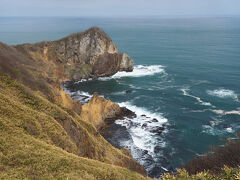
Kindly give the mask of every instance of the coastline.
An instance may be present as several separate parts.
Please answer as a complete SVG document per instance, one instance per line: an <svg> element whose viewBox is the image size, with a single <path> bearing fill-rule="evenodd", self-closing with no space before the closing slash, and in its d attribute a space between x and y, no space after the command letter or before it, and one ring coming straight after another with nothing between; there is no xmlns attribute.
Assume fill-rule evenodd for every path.
<svg viewBox="0 0 240 180"><path fill-rule="evenodd" d="M80 101L72 99L64 90L61 86L61 82L77 79L88 76L92 76L90 72L94 72L93 77L109 76L117 71L131 71L132 59L123 54L118 54L116 47L108 36L101 30L97 28L92 28L84 33L75 34L59 41L49 42L42 42L34 44L27 44L12 46L0 43L0 66L1 76L9 76L10 80L1 81L3 87L6 92L10 91L8 83L16 81L17 86L21 87L24 95L20 97L24 107L30 108L43 114L46 113L50 118L51 123L55 123L57 127L61 128L60 133L64 134L68 140L54 141L52 144L63 150L73 154L78 157L84 157L112 165L114 169L120 167L129 169L129 173L136 177L141 176L142 180L147 174L143 167L136 162L129 154L126 150L120 150L113 147L99 134L98 130L105 126L105 120L113 122L116 117L124 116L123 111L117 104L96 95L89 103L82 105ZM95 54L90 58L86 58L83 64L77 60L74 54L74 46L72 43L74 38L80 39L86 37L88 42L93 43L91 52L83 50L84 53ZM116 64L111 65L112 67L110 72L106 66L105 69L99 61L103 62L104 66L113 60ZM39 127L32 126L26 129L26 132L31 134L33 130L37 132ZM64 43L69 43L67 50L64 52L64 46L58 46ZM13 95L19 91L17 87L13 86ZM95 49L96 41L101 50L99 51ZM79 54L80 59L85 55ZM66 54L67 60L62 59ZM100 40L95 36L101 36ZM45 129L50 127L41 127ZM0 107L3 108L5 103ZM38 122L34 119L34 123ZM98 112L96 114L96 107ZM95 173L92 174L97 177ZM29 121L32 121L30 117Z"/></svg>

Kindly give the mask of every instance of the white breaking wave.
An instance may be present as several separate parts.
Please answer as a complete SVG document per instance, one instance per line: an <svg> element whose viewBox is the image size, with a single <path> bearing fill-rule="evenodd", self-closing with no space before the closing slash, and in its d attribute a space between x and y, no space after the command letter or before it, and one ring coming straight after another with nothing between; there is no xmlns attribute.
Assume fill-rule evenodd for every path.
<svg viewBox="0 0 240 180"><path fill-rule="evenodd" d="M90 98L94 95L89 94L88 92L80 91L70 92L69 90L65 89L63 90L66 92L71 96L88 96Z"/></svg>
<svg viewBox="0 0 240 180"><path fill-rule="evenodd" d="M76 84L88 81L92 81L94 79L90 78L88 79L82 79L79 81L74 82L74 84Z"/></svg>
<svg viewBox="0 0 240 180"><path fill-rule="evenodd" d="M204 125L202 126L203 130L202 132L205 133L213 135L222 135L226 133L232 133L235 131L230 127L229 127L223 130L218 129L208 125Z"/></svg>
<svg viewBox="0 0 240 180"><path fill-rule="evenodd" d="M119 72L112 76L112 78L130 77L139 77L153 75L159 73L163 73L164 71L163 66L159 65L152 65L148 66L140 65L136 65L138 66L134 66L134 68L132 72Z"/></svg>
<svg viewBox="0 0 240 180"><path fill-rule="evenodd" d="M87 92L81 91L77 91L77 94L81 96L81 95L84 96L89 96L90 98L94 95L92 95Z"/></svg>
<svg viewBox="0 0 240 180"><path fill-rule="evenodd" d="M146 115L146 117L150 117L151 119L155 119L154 118L159 120L159 122L164 123L168 122L167 121L167 119L162 116L162 114L153 113L149 111L144 108L135 106L136 105L133 105L129 102L121 102L123 103L118 103L121 107L125 107L134 112L135 112L135 113L137 116Z"/></svg>
<svg viewBox="0 0 240 180"><path fill-rule="evenodd" d="M70 95L73 99L78 100L83 103L85 103L89 101L91 100L89 99L91 99L93 95L92 95L87 92L82 91L78 91L72 92L68 90L68 89L63 86L63 90Z"/></svg>
<svg viewBox="0 0 240 180"><path fill-rule="evenodd" d="M110 77L99 77L98 80L107 81L105 80L115 79L119 79L123 77L136 77L149 76L160 73L164 73L164 77L168 75L169 74L165 73L164 66L160 65L148 65L150 66L144 65L135 65L134 68L132 72L127 72L121 71L123 72L118 72L112 76ZM74 83L79 83L88 81L92 81L94 79L90 78L88 79L83 79L79 81L78 81Z"/></svg>
<svg viewBox="0 0 240 180"><path fill-rule="evenodd" d="M126 127L128 130L132 138L133 142L133 144L128 144L128 147L131 149L133 157L138 158L138 154L134 151L134 146L143 150L147 150L149 155L154 156L154 149L156 145L165 146L165 142L159 142L159 139L157 144L155 143L157 142L155 133L149 131L144 128L143 127L144 123L147 127L151 129L151 128L162 127L162 124L167 122L167 119L162 116L162 114L159 114L150 112L144 108L135 106L128 102L123 102L118 104L122 107L126 107L132 111L136 113L137 117L132 119L127 118L123 120L119 120L115 121L115 123ZM158 120L150 123L148 122L154 119Z"/></svg>
<svg viewBox="0 0 240 180"><path fill-rule="evenodd" d="M107 77L99 78L99 80L108 80L113 78L114 79L118 79L124 77L136 77L149 76L159 73L165 73L164 66L160 65L148 65L150 66L142 65L138 65L134 66L134 68L132 72L118 72L112 76L111 77Z"/></svg>
<svg viewBox="0 0 240 180"><path fill-rule="evenodd" d="M190 94L188 93L189 89L190 88L182 88L181 91L182 91L184 96L188 96L193 98L197 100L201 105L214 107L216 106L214 106L209 102L205 102L202 100L200 100L202 99L198 97Z"/></svg>
<svg viewBox="0 0 240 180"><path fill-rule="evenodd" d="M234 91L225 89L218 89L216 90L208 90L207 93L212 96L215 96L221 98L232 98L236 100L237 101L239 101L238 96Z"/></svg>

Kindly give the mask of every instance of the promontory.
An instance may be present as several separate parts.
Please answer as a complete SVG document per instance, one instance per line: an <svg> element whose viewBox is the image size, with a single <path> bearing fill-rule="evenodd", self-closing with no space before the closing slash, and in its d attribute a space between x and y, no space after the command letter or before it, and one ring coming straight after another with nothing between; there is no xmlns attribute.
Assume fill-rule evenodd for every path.
<svg viewBox="0 0 240 180"><path fill-rule="evenodd" d="M119 71L133 71L133 61L126 53L119 53L117 47L110 38L101 28L93 27L84 32L77 33L55 41L45 41L33 44L24 44L12 46L0 42L0 177L8 179L46 179L112 179L147 179L146 172L143 167L136 162L131 156L129 150L115 148L102 137L101 131L107 124L111 123L118 117L125 116L122 110L118 105L95 94L89 103L82 105L80 101L74 100L66 93L62 90L62 83L66 81L78 81L84 79L112 76Z"/></svg>

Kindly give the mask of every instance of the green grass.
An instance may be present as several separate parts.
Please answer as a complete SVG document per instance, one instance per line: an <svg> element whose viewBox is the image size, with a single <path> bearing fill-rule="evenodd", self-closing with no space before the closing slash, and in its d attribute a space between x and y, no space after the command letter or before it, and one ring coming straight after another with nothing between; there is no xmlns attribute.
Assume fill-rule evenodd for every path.
<svg viewBox="0 0 240 180"><path fill-rule="evenodd" d="M92 72L92 66L88 64L85 64L81 66L81 68L80 72L82 75L89 74Z"/></svg>
<svg viewBox="0 0 240 180"><path fill-rule="evenodd" d="M17 68L13 68L13 71L18 75L21 73Z"/></svg>

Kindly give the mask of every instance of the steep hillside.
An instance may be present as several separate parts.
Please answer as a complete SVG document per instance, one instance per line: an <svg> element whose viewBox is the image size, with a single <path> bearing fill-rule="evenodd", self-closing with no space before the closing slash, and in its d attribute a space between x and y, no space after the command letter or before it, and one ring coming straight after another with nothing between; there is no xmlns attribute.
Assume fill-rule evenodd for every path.
<svg viewBox="0 0 240 180"><path fill-rule="evenodd" d="M55 178L59 177L77 179L145 179L146 173L143 167L138 164L129 154L127 149L120 150L115 148L104 139L98 131L96 124L104 126L105 117L109 117L114 118L121 110L112 102L106 106L106 112L109 116L102 115L94 117L94 122L101 122L95 124L89 121L92 117L85 118L82 114L82 107L81 102L72 100L70 96L63 91L61 86L61 82L67 80L79 80L83 78L107 76L120 70L131 70L132 60L127 56L118 53L116 47L108 36L101 30L97 28L93 28L83 33L75 34L61 40L52 42L45 42L34 44L27 44L15 46L9 46L0 42L0 177L9 178L32 178L36 177L49 178ZM90 41L86 41L89 52L85 51L77 55L79 59L72 59L76 54L72 54L70 50L59 50L58 42L68 49L75 46L73 43L70 47L69 42L83 42L83 38L89 34ZM101 61L111 65L111 60L118 62L112 68L104 70L94 71L99 65ZM100 106L107 103L99 97L95 96L93 101L101 101ZM95 55L93 44L101 49ZM117 107L118 112L109 114L112 109ZM104 43L97 42L95 35L104 42ZM92 109L83 108L85 113ZM83 48L82 44L76 50L78 53L79 48ZM128 66L129 68L123 68L123 64ZM116 61L112 56L118 57Z"/></svg>

